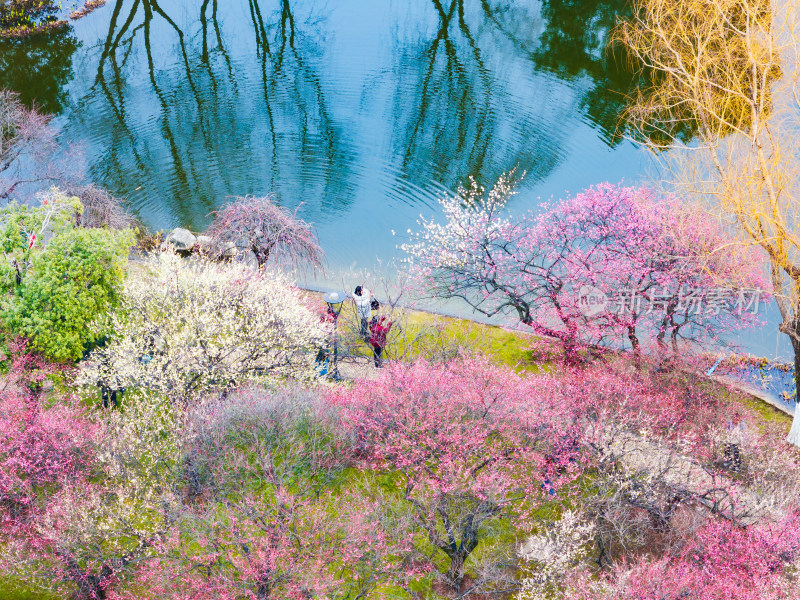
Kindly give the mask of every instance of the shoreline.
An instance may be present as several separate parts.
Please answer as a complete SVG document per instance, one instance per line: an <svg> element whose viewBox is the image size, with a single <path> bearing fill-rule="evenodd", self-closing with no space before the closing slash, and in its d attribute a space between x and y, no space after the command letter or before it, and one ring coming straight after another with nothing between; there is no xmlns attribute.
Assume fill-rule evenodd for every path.
<svg viewBox="0 0 800 600"><path fill-rule="evenodd" d="M715 375L704 370L697 372L712 381L713 381L742 393L771 407L790 417L794 417L795 408L782 401L779 397L768 390L732 377L723 375ZM541 339L557 343L557 339L525 332L521 330L496 324L482 322L459 315L455 315L428 309L398 305L399 308L426 315L457 321L464 321L483 326L497 328L519 337ZM776 366L784 366L789 364L776 361L770 361L764 358L741 354L730 353L727 358L738 357L755 361L765 361L767 365ZM332 291L342 291L331 289L321 289L323 286L303 287L298 286L302 291L317 294L322 294ZM709 355L710 360L714 355Z"/></svg>
<svg viewBox="0 0 800 600"><path fill-rule="evenodd" d="M794 417L795 408L767 389L727 375L719 375L713 374L721 362L728 363L732 360L738 360L744 363L760 364L785 370L792 365L786 362L732 352L723 355L719 352L715 354L708 353L701 355L713 364L714 358L719 360L707 370L703 369L697 373L710 380L730 388L761 402L789 417ZM522 339L539 339L555 343L558 339L527 332L521 329L484 321L453 313L429 308L423 308L397 303L393 307L421 315L496 329ZM318 295L333 291L344 292L348 299L352 299L350 292L323 285L304 284L295 286L303 292ZM129 257L129 263L140 262L149 252L134 251L137 258ZM195 255L194 246L187 250L176 250L183 255L188 256Z"/></svg>

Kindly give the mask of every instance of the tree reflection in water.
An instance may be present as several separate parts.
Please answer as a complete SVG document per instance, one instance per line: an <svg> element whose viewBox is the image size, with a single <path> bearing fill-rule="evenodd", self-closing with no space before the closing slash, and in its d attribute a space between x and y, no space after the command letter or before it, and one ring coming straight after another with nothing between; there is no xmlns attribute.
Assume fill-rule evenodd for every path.
<svg viewBox="0 0 800 600"><path fill-rule="evenodd" d="M404 171L410 174L433 169L438 179L450 187L470 173L489 185L504 171L516 166L527 171L534 181L544 179L561 162L570 131L582 120L591 124L610 147L620 143L625 126L622 119L630 97L643 81L631 71L624 55L608 44L618 17L627 13L627 0L549 0L522 2L482 0L429 0L439 20L435 35L410 45L398 40L398 72L407 82L397 86L394 116ZM406 96L408 87L414 90L415 100L410 107Z"/></svg>
<svg viewBox="0 0 800 600"><path fill-rule="evenodd" d="M20 94L21 101L28 107L36 106L40 111L49 114L61 114L67 101L65 86L73 78L72 58L80 44L71 27L63 27L44 33L18 38L0 38L0 89L10 89Z"/></svg>
<svg viewBox="0 0 800 600"><path fill-rule="evenodd" d="M201 228L207 215L231 194L275 192L279 201L286 197L297 205L297 177L304 169L325 174L325 185L318 198L347 197L341 190L332 193L331 187L346 185L348 163L341 128L330 115L322 79L310 57L318 53L315 28L320 21L298 24L288 0L281 1L277 9L265 15L256 0L247 0L256 43L251 55L258 59L261 92L254 96L247 80L249 65L236 64L226 46L218 0L198 2L198 21L188 20L190 32L186 33L156 0L116 1L92 88L81 101L91 109L83 112L85 126L91 130L94 144L103 155L93 166L94 177L118 192L141 197L140 208L170 212L157 220L178 221ZM146 61L147 89L132 89L137 58L143 52ZM172 41L176 60L163 68L164 35ZM159 206L147 206L151 198L160 200ZM148 106L141 96L152 97L154 102Z"/></svg>
<svg viewBox="0 0 800 600"><path fill-rule="evenodd" d="M546 179L587 138L585 123L593 125L609 145L616 144L617 120L636 81L604 47L624 0L414 0L405 15L388 6L351 25L339 13L355 7L346 3L329 10L314 0L243 0L223 4L216 0L118 0L105 9L109 25L103 41L87 53L96 64L93 87L81 93L65 133L88 144L94 180L129 198L147 222L203 227L208 214L229 196L275 192L279 201L293 207L305 201L307 211L329 215L343 213L367 191L389 184L383 193L414 203L443 186L451 188L471 174L487 184L514 165L528 171L528 186ZM375 16L392 18L378 47L364 49L365 70L349 80L340 80L342 38L383 26ZM386 103L380 107L347 106L347 85L355 85L363 101L377 99ZM407 184L423 193L396 192Z"/></svg>
<svg viewBox="0 0 800 600"><path fill-rule="evenodd" d="M481 2L465 0L431 0L438 17L438 27L433 38L398 48L400 58L395 115L395 128L404 159L403 168L408 175L433 170L436 178L450 188L470 174L484 184L491 184L503 172L516 166L528 172L532 181L543 178L559 163L570 115L575 109L572 99L551 78L539 76L529 58L536 43L535 12L536 2L497 9ZM515 22L529 24L517 33L511 32L501 19L510 12ZM406 98L409 89L413 89L413 103ZM519 110L527 102L526 110Z"/></svg>
<svg viewBox="0 0 800 600"><path fill-rule="evenodd" d="M570 81L586 80L590 82L580 102L581 108L609 146L614 146L621 142L626 131L625 112L638 89L646 90L655 74L647 72L640 76L619 44L611 43L610 38L618 20L630 14L630 0L542 0L541 14L546 24L539 40L539 45L532 56L537 68L551 72L563 79ZM696 127L686 123L676 123L677 136L688 143L696 134ZM481 0L486 5L488 0Z"/></svg>

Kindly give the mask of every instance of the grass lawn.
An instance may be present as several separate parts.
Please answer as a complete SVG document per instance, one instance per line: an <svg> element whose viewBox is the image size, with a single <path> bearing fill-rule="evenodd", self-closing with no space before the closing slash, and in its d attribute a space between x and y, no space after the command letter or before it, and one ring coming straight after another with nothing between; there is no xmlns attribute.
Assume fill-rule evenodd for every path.
<svg viewBox="0 0 800 600"><path fill-rule="evenodd" d="M3 600L64 600L60 596L33 590L21 583L12 579L4 578L0 580L0 597Z"/></svg>

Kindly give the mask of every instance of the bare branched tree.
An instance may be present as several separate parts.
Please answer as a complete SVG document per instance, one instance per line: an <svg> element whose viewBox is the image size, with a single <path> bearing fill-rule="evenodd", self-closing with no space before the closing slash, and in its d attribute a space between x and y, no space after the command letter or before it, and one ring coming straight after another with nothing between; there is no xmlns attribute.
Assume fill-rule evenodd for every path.
<svg viewBox="0 0 800 600"><path fill-rule="evenodd" d="M323 253L318 243L311 225L298 218L297 214L275 204L271 196L261 197L248 196L238 197L215 213L215 220L206 232L213 240L216 251L224 252L227 243L233 243L241 252L253 251L259 266L263 267L270 259L279 265L295 268L310 267L315 270L322 267Z"/></svg>
<svg viewBox="0 0 800 600"><path fill-rule="evenodd" d="M48 168L39 168L44 158L52 154L55 148L54 134L49 125L49 118L35 110L27 108L20 102L18 93L0 89L0 201L8 199L21 185L48 181L53 182L57 180L56 175Z"/></svg>
<svg viewBox="0 0 800 600"><path fill-rule="evenodd" d="M123 200L114 196L107 191L92 184L81 186L71 186L66 188L65 192L67 196L75 196L79 198L83 207L83 212L80 217L80 226L88 228L98 228L107 227L113 229L123 229L136 227L138 223L137 219L125 209Z"/></svg>

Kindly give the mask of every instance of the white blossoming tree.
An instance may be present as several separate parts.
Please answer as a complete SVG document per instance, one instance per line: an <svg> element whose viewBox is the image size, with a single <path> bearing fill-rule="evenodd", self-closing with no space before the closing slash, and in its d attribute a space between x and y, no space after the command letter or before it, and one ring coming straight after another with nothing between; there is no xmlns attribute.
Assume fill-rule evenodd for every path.
<svg viewBox="0 0 800 600"><path fill-rule="evenodd" d="M549 600L558 596L559 587L566 574L589 555L588 548L595 535L595 524L585 516L571 510L566 510L558 521L552 523L540 533L531 536L519 547L518 552L529 567L522 579L522 589L516 600Z"/></svg>
<svg viewBox="0 0 800 600"><path fill-rule="evenodd" d="M115 332L104 346L95 350L84 364L81 382L115 389L137 387L164 394L174 401L185 402L210 391L226 389L241 382L287 376L298 378L312 377L316 350L325 343L328 328L305 303L286 275L268 270L251 271L240 265L183 260L170 253L162 255L138 273L133 273L127 282L120 309L111 316L110 329Z"/></svg>

